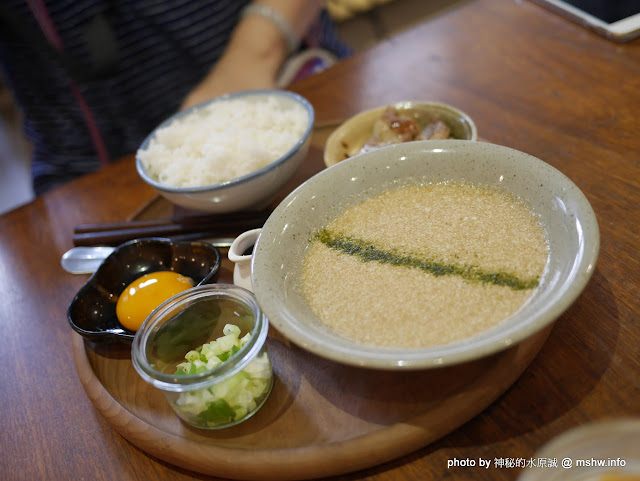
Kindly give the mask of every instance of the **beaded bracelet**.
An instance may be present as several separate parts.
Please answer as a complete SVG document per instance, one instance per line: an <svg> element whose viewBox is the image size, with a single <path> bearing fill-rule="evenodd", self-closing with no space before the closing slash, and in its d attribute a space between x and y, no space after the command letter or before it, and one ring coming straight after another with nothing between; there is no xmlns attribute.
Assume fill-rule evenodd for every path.
<svg viewBox="0 0 640 481"><path fill-rule="evenodd" d="M247 5L243 11L241 16L242 18L250 14L256 14L261 16L270 21L282 34L287 44L290 53L294 52L298 49L300 42L300 38L295 33L292 27L286 19L276 10L269 6L261 4L254 4Z"/></svg>

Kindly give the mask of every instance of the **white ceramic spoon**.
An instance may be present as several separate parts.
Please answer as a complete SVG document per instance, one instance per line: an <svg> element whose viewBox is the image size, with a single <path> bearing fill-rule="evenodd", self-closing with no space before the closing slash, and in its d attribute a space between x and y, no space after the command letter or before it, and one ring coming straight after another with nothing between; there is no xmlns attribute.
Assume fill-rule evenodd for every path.
<svg viewBox="0 0 640 481"><path fill-rule="evenodd" d="M103 246L91 246L87 247L75 247L64 253L61 259L61 266L67 272L73 274L89 274L95 272L101 264L116 248ZM204 239L203 242L207 242L219 248L225 248L230 247L234 239L232 238L218 238L216 239Z"/></svg>

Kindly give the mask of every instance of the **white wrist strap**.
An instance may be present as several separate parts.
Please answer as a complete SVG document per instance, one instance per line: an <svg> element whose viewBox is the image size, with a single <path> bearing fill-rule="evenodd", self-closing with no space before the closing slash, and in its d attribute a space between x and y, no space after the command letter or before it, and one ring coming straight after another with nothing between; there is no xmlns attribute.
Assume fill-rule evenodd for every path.
<svg viewBox="0 0 640 481"><path fill-rule="evenodd" d="M251 14L259 15L270 21L281 33L286 41L289 53L293 53L298 49L300 42L300 38L295 33L292 27L289 23L278 11L267 5L253 3L247 6L243 11L241 17Z"/></svg>

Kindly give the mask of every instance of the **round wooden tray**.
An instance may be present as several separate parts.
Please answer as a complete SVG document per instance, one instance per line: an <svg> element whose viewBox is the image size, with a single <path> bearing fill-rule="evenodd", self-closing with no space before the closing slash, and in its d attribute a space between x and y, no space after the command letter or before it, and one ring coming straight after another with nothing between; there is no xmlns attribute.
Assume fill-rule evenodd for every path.
<svg viewBox="0 0 640 481"><path fill-rule="evenodd" d="M242 480L279 480L308 479L342 474L374 466L401 457L427 445L454 430L485 409L514 383L538 353L551 330L551 326L510 349L485 358L456 366L415 372L381 371L345 366L321 358L292 345L271 326L267 343L275 375L274 388L265 405L251 418L238 426L216 431L197 430L182 423L159 391L143 381L132 366L129 345L94 345L73 332L72 344L77 372L87 394L94 406L114 429L136 446L151 455L180 467L208 475ZM175 208L162 198L155 198L134 214L134 218L159 218L177 214ZM231 284L233 264L224 256L219 282ZM292 186L298 185L309 172L292 181ZM319 149L314 159L318 165L321 161Z"/></svg>
<svg viewBox="0 0 640 481"><path fill-rule="evenodd" d="M315 356L289 343L272 328L267 343L276 378L273 390L265 405L252 418L237 426L217 431L197 430L181 422L160 392L142 380L131 365L129 345L94 345L73 332L72 342L75 362L81 383L94 406L119 433L148 454L183 468L213 476L251 480L278 480L307 479L341 474L381 464L421 448L452 431L482 411L513 384L540 350L549 333L550 327L518 345L487 358L457 366L414 372L377 371L340 365Z"/></svg>

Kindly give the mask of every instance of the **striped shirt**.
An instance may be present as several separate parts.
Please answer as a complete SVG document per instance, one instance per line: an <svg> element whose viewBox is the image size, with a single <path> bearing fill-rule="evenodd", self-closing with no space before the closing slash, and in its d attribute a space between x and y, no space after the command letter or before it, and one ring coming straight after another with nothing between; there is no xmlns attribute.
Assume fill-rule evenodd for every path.
<svg viewBox="0 0 640 481"><path fill-rule="evenodd" d="M33 147L32 171L35 191L38 194L78 176L97 169L101 163L89 130L92 126L81 106L84 100L110 158L115 159L133 152L153 128L178 109L185 96L207 73L222 53L243 9L250 0L105 0L3 0L3 12L19 23L0 18L0 61L5 80L23 111L25 132ZM106 20L109 27L106 37L96 40L105 44L104 51L116 46L118 54L117 65L106 74L93 78L89 75L96 63L87 34L89 26L96 31L95 18ZM81 68L71 69L73 80L52 51L25 37L24 32L43 32L42 22L35 19L43 10L51 23L63 49L64 58L72 58ZM327 15L324 11L314 30L313 45L327 49L340 58L349 52L337 39ZM34 4L47 4L43 9L33 9ZM74 85L79 95L74 95Z"/></svg>

